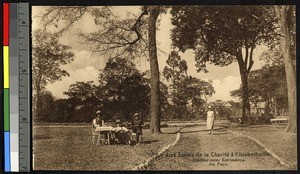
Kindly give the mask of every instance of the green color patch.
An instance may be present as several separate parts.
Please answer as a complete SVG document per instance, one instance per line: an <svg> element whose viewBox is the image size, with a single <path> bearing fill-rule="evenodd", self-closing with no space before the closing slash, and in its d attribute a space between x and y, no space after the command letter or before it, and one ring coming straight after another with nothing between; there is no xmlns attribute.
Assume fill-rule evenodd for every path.
<svg viewBox="0 0 300 174"><path fill-rule="evenodd" d="M10 107L9 102L10 104L9 95L9 89L5 88L4 91L4 131L9 131L10 129Z"/></svg>

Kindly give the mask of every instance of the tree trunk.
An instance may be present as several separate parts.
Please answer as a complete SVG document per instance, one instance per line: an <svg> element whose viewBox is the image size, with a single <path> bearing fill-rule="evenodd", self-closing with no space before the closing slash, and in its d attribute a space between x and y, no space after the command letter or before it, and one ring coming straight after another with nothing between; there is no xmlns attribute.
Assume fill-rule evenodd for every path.
<svg viewBox="0 0 300 174"><path fill-rule="evenodd" d="M151 91L150 108L151 106L150 113L151 118L150 125L150 129L151 133L161 133L160 126L160 119L161 115L160 106L160 100L159 79L159 70L157 54L156 37L156 21L159 14L159 7L155 6L153 7L148 7L149 9L148 31L149 47L149 58L150 62L151 80Z"/></svg>
<svg viewBox="0 0 300 174"><path fill-rule="evenodd" d="M250 114L250 106L248 90L248 77L247 68L244 63L242 59L242 54L239 54L237 58L239 66L241 78L242 86L242 116L241 120L243 124L248 123L250 124L251 123Z"/></svg>
<svg viewBox="0 0 300 174"><path fill-rule="evenodd" d="M283 36L282 41L285 70L287 83L288 94L289 116L290 117L289 122L286 128L286 132L291 133L296 133L297 131L297 125L296 104L296 78L295 69L291 56L291 43L290 30L288 22L289 19L287 18L288 14L292 10L289 10L290 6L276 6L275 8L277 15L279 18L279 24L281 28Z"/></svg>
<svg viewBox="0 0 300 174"><path fill-rule="evenodd" d="M34 105L35 109L35 115L34 113L35 117L34 120L38 122L39 120L40 122L40 116L41 116L40 112L41 108L41 98L40 100L41 96L41 89L39 84L36 84L36 96L35 107Z"/></svg>

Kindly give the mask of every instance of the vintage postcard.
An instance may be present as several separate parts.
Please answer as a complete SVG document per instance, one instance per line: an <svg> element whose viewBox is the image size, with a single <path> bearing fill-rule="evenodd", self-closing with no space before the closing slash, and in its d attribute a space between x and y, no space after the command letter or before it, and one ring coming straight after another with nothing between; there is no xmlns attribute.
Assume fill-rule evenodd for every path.
<svg viewBox="0 0 300 174"><path fill-rule="evenodd" d="M32 6L32 114L32 149L33 170L70 170L74 171L135 170L297 170L296 65L296 17L295 6L291 5L278 6L272 5L213 5L165 6L141 5L139 6Z"/></svg>

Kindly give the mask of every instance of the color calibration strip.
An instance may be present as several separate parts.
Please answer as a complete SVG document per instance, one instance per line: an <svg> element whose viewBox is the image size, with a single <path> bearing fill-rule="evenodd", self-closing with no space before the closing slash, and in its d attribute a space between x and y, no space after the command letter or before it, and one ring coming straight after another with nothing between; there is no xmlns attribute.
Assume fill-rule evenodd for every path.
<svg viewBox="0 0 300 174"><path fill-rule="evenodd" d="M4 109L4 158L4 162L5 166L4 169L6 172L10 172L11 170L10 148L10 108L9 103L10 105L9 96L9 27L9 16L10 14L9 3L3 3L3 66L4 92Z"/></svg>
<svg viewBox="0 0 300 174"><path fill-rule="evenodd" d="M5 172L30 172L30 123L30 112L29 103L30 99L29 84L30 86L29 69L29 3L3 3L3 56L4 102L4 156Z"/></svg>

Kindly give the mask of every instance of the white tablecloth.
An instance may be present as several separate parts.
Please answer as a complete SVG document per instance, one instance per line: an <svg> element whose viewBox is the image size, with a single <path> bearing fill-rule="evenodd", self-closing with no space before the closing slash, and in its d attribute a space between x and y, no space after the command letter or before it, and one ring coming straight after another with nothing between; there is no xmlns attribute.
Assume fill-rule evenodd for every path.
<svg viewBox="0 0 300 174"><path fill-rule="evenodd" d="M113 127L109 126L99 126L101 127L96 127L95 132L99 132L108 131L112 131L115 129Z"/></svg>

